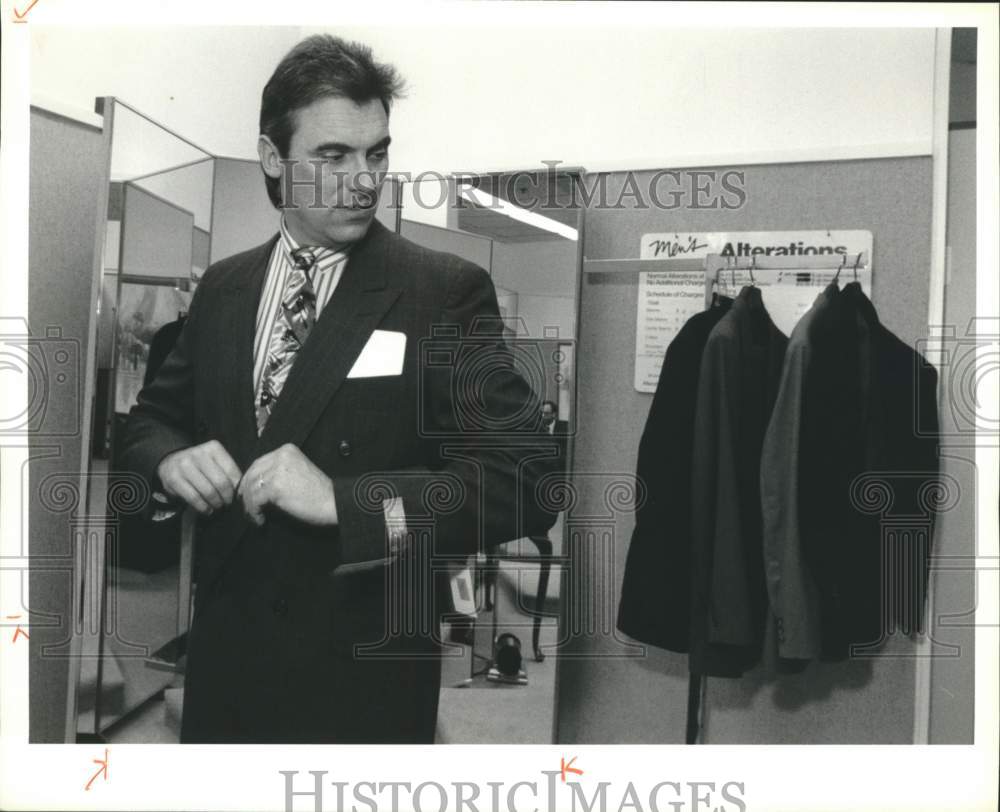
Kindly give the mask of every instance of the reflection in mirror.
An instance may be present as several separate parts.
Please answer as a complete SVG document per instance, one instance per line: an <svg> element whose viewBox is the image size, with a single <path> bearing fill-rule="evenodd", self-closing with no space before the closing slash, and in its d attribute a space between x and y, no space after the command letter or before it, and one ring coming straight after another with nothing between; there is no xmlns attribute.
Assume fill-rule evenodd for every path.
<svg viewBox="0 0 1000 812"><path fill-rule="evenodd" d="M78 698L78 738L109 737L109 730L153 695L178 684L189 606L190 575L182 565L182 515L156 524L129 514L120 497L132 484L116 480L116 439L144 381L150 380L176 340L194 289L208 264L210 255L214 169L213 156L116 99L106 98L98 102L112 135L111 175L98 318L93 438L88 514L94 518L84 558L84 635Z"/></svg>
<svg viewBox="0 0 1000 812"><path fill-rule="evenodd" d="M581 210L573 195L576 172L545 171L422 180L403 185L400 235L427 247L456 254L488 270L493 280L508 342L518 368L542 401L543 422L551 433L564 437L563 458L569 460L574 429L574 338L579 259L577 239ZM453 577L469 597L467 616L444 625L443 639L456 646L463 656L444 657L436 739L439 743L552 743L554 725L556 656L563 534L562 516L546 536L513 539L470 559L468 569Z"/></svg>

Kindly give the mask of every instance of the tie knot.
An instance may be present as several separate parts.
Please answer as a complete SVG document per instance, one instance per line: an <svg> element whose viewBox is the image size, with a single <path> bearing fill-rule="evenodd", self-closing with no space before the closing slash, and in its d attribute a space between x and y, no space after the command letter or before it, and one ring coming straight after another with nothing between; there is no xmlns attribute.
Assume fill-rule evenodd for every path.
<svg viewBox="0 0 1000 812"><path fill-rule="evenodd" d="M294 267L300 270L307 271L312 268L316 261L316 254L311 248L299 248L292 252L292 257L294 261Z"/></svg>

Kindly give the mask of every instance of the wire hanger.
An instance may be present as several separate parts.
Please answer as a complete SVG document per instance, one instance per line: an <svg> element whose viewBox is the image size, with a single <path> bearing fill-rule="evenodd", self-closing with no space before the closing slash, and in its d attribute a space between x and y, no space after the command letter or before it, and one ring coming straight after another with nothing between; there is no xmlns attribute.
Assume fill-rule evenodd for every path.
<svg viewBox="0 0 1000 812"><path fill-rule="evenodd" d="M726 285L726 278L722 275L723 271L727 271L732 269L732 264L731 257L726 257L726 264L719 266L715 273L715 282L723 296L732 296L732 292Z"/></svg>
<svg viewBox="0 0 1000 812"><path fill-rule="evenodd" d="M854 281L857 282L858 280L858 266L860 262L862 256L862 252L859 252L856 259L854 266Z"/></svg>
<svg viewBox="0 0 1000 812"><path fill-rule="evenodd" d="M837 283L839 279L839 276L846 264L846 255L841 254L841 263L837 270L833 280L834 283Z"/></svg>
<svg viewBox="0 0 1000 812"><path fill-rule="evenodd" d="M753 271L756 266L756 255L753 254L751 264L749 268L750 286L755 287L756 285L755 279Z"/></svg>

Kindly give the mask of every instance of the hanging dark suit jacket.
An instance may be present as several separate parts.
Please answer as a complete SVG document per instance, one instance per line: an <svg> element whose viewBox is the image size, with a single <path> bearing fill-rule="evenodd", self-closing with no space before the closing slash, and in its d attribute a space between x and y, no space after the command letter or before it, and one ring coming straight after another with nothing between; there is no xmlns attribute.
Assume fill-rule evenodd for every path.
<svg viewBox="0 0 1000 812"><path fill-rule="evenodd" d="M702 354L710 332L729 310L733 300L720 297L717 305L692 316L669 343L639 446L636 475L642 495L635 512L636 525L628 549L617 617L617 628L638 641L678 652L688 652L690 644L691 618L691 470L694 421Z"/></svg>
<svg viewBox="0 0 1000 812"><path fill-rule="evenodd" d="M787 346L778 393L763 443L760 469L764 559L771 611L774 615L779 656L804 662L819 656L821 647L819 592L810 567L804 559L801 546L802 522L807 519L800 509L800 487L805 486L799 468L806 463L802 450L805 377L813 362L817 325L822 323L840 295L839 287L833 282L817 297L813 305L794 327ZM821 470L821 465L814 461L811 471Z"/></svg>
<svg viewBox="0 0 1000 812"><path fill-rule="evenodd" d="M514 367L504 343L493 284L483 270L454 256L427 250L389 232L377 220L353 250L341 281L298 357L262 436L257 436L253 409L252 352L257 304L276 235L264 245L212 265L199 285L178 343L131 413L123 450L126 466L153 481L158 463L172 451L215 438L244 471L256 457L291 442L333 480L340 526L313 528L275 511L259 529L247 519L238 503L201 521L197 540L199 573L195 615L188 645L182 741L304 742L433 742L440 668L437 632L436 556L463 557L485 546L548 530L555 518L534 501L538 480L558 465L555 443L538 432L539 400ZM375 328L403 333L406 338L402 375L350 378L348 372ZM412 540L401 557L388 556L383 499L401 496ZM469 375L487 365L491 375Z"/></svg>
<svg viewBox="0 0 1000 812"><path fill-rule="evenodd" d="M799 507L802 555L819 590L822 657L839 660L850 655L852 646L876 646L897 628L907 633L921 628L935 507L934 489L938 476L937 374L934 368L881 324L874 307L857 283L850 283L818 319L811 334L813 358L804 380L801 452L799 474Z"/></svg>
<svg viewBox="0 0 1000 812"><path fill-rule="evenodd" d="M760 475L761 447L778 389L787 340L769 317L758 288L751 286L743 288L731 308L710 334L702 359L694 431L691 496L693 581L690 668L692 673L714 676L739 676L759 661L769 612L763 562Z"/></svg>

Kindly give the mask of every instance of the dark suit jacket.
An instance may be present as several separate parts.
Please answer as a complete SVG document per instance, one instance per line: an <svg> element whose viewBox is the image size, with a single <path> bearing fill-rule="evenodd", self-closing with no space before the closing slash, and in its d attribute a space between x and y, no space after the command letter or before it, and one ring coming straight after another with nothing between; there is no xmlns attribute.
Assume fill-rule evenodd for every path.
<svg viewBox="0 0 1000 812"><path fill-rule="evenodd" d="M155 377L160 367L174 347L187 316L183 316L165 324L157 330L152 339L149 350L144 376L143 385L148 385Z"/></svg>
<svg viewBox="0 0 1000 812"><path fill-rule="evenodd" d="M832 284L794 331L778 408L768 434L768 451L763 468L767 522L767 571L778 622L779 651L788 657L835 659L850 657L852 646L876 646L897 627L907 632L921 628L935 509L933 494L938 475L937 375L932 366L885 328L858 284L847 284L841 292Z"/></svg>
<svg viewBox="0 0 1000 812"><path fill-rule="evenodd" d="M539 400L514 368L503 341L494 288L485 271L455 256L427 250L389 232L377 220L352 251L345 273L299 355L262 435L257 437L253 408L252 355L256 309L275 237L259 247L213 264L199 285L178 343L130 415L123 457L128 467L153 481L159 461L173 451L216 438L244 471L256 457L291 442L333 480L340 526L315 528L274 512L262 529L253 526L238 503L200 522L197 607L189 641L182 741L432 742L439 675L435 574L443 559L468 556L481 547L548 530L555 517L535 503L535 487L557 456L557 449L538 433ZM349 379L348 372L375 328L406 334L402 375ZM412 540L401 557L388 556L383 499L401 496Z"/></svg>
<svg viewBox="0 0 1000 812"><path fill-rule="evenodd" d="M695 413L701 357L710 332L728 310L733 300L723 298L718 305L691 317L669 344L639 445L636 475L644 498L639 500L635 515L636 523L627 554L617 618L617 628L636 640L677 652L688 652L690 644L691 606L691 468Z"/></svg>
<svg viewBox="0 0 1000 812"><path fill-rule="evenodd" d="M692 565L693 573L691 651L689 665L692 673L719 676L738 676L759 661L769 614L763 558L760 471L762 445L779 386L787 339L776 327L765 309L759 288L743 287L729 311L711 332L702 358L695 420L692 473Z"/></svg>
<svg viewBox="0 0 1000 812"><path fill-rule="evenodd" d="M813 361L817 323L822 324L829 309L834 307L840 292L835 282L825 288L805 315L795 325L786 348L780 385L762 448L760 475L764 557L771 611L774 615L779 656L804 663L819 656L821 643L818 590L810 568L803 559L801 547L801 524L809 518L800 511L800 487L808 487L799 471L807 463L802 451L805 377ZM814 460L811 470L821 470L823 463Z"/></svg>
<svg viewBox="0 0 1000 812"><path fill-rule="evenodd" d="M804 382L799 501L802 554L820 591L822 655L829 660L849 657L851 645L876 645L899 626L905 633L921 628L935 509L930 489L938 478L936 372L929 363L882 325L873 306L856 282L846 285L809 334L814 354ZM877 506L885 498L884 510Z"/></svg>

